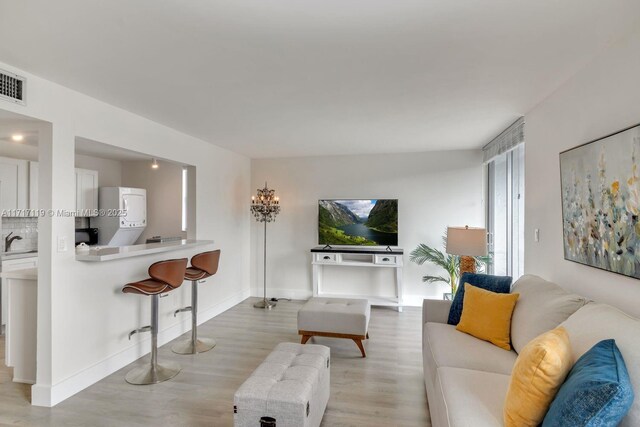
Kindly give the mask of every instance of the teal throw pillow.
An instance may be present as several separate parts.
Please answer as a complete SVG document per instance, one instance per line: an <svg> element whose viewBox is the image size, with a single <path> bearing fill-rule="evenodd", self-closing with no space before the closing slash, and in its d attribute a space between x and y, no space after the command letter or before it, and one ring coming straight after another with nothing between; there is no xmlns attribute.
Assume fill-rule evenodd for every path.
<svg viewBox="0 0 640 427"><path fill-rule="evenodd" d="M544 419L542 427L559 427L569 426L576 427L617 426L625 416L630 409L634 398L634 394L625 363L621 354L613 339L600 341L577 361L559 390Z"/></svg>

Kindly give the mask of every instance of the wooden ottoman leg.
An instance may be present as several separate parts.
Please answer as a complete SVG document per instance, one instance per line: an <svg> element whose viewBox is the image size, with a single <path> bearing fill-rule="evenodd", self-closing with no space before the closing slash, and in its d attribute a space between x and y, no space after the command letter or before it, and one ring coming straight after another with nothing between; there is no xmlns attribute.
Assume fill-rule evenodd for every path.
<svg viewBox="0 0 640 427"><path fill-rule="evenodd" d="M366 335L366 339L369 339L369 334L367 331Z"/></svg>
<svg viewBox="0 0 640 427"><path fill-rule="evenodd" d="M306 343L311 337L311 335L303 335L301 340L301 344L306 344Z"/></svg>
<svg viewBox="0 0 640 427"><path fill-rule="evenodd" d="M353 340L356 344L360 350L363 358L366 358L366 355L365 350L362 343L362 340L360 339L353 338Z"/></svg>

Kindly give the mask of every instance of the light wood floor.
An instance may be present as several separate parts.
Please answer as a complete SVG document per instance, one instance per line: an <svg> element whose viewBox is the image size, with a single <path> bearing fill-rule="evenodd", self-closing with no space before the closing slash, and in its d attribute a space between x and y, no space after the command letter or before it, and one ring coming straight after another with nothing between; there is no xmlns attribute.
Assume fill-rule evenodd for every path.
<svg viewBox="0 0 640 427"><path fill-rule="evenodd" d="M296 326L296 313L303 303L280 301L273 311L264 311L251 307L255 299L249 299L198 327L201 335L215 338L219 344L211 351L193 356L174 355L170 350L171 342L159 350L160 360L174 360L182 365L183 371L172 380L152 386L133 386L124 382L124 375L133 365L126 367L52 408L32 407L29 403L29 387L11 382L11 370L4 365L4 336L0 340L0 425L45 426L232 426L233 393L279 341L299 342ZM370 339L365 342L367 358L363 360L353 341L327 338L313 338L311 342L330 346L332 356L331 395L322 426L430 426L430 422L423 379L421 356L421 316L419 308L408 308L402 313L383 308L373 308L370 324ZM146 357L135 363L147 361Z"/></svg>

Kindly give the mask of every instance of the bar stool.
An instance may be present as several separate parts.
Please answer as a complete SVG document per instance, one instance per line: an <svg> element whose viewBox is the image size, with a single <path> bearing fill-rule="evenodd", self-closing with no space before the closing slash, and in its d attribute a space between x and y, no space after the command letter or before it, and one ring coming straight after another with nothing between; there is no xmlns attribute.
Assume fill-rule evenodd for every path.
<svg viewBox="0 0 640 427"><path fill-rule="evenodd" d="M127 373L125 379L129 384L140 385L156 384L172 378L180 372L181 368L176 362L158 363L157 358L158 312L159 298L160 294L165 293L180 287L183 282L188 259L184 258L157 262L151 265L148 270L150 278L142 281L127 284L123 287L122 292L151 296L151 325L137 329L129 333L129 340L136 333L151 331L151 356L149 365L136 368Z"/></svg>
<svg viewBox="0 0 640 427"><path fill-rule="evenodd" d="M178 313L191 311L192 317L192 330L191 339L177 343L172 347L172 351L178 354L194 354L208 351L216 345L215 339L203 338L198 339L197 332L197 315L198 293L198 281L212 276L217 273L221 251L215 250L194 255L191 260L191 265L185 272L184 279L192 281L191 306L179 309L174 312L174 318Z"/></svg>

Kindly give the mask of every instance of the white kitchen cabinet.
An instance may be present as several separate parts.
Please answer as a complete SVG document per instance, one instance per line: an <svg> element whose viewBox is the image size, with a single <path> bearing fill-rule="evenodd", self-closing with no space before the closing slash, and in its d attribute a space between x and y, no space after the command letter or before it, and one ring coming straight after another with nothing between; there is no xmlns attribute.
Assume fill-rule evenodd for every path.
<svg viewBox="0 0 640 427"><path fill-rule="evenodd" d="M5 211L6 216L15 216L15 214L8 215L8 210L27 209L28 201L28 161L24 160L10 158L0 157L0 210Z"/></svg>
<svg viewBox="0 0 640 427"><path fill-rule="evenodd" d="M76 197L76 211L82 211L89 210L93 211L98 209L98 171L76 168L75 171ZM38 209L38 192L39 166L38 162L32 161L29 164L29 209Z"/></svg>
<svg viewBox="0 0 640 427"><path fill-rule="evenodd" d="M38 194L39 166L38 162L34 161L30 161L29 164L29 209L33 210L38 209Z"/></svg>
<svg viewBox="0 0 640 427"><path fill-rule="evenodd" d="M97 216L97 213L92 213L98 209L98 171L83 169L75 168L76 184L76 210L81 212L79 216ZM82 213L82 211L91 211L91 214Z"/></svg>
<svg viewBox="0 0 640 427"><path fill-rule="evenodd" d="M4 259L1 261L1 265L2 271L13 271L22 269L37 268L38 264L38 258L36 254L32 256L13 257L9 255Z"/></svg>
<svg viewBox="0 0 640 427"><path fill-rule="evenodd" d="M8 317L5 341L5 362L7 366L13 367L13 382L32 384L36 383L37 355L37 269L32 268L0 273L2 279L8 290Z"/></svg>
<svg viewBox="0 0 640 427"><path fill-rule="evenodd" d="M33 256L27 257L23 257L4 259L0 260L0 271L5 272L24 269L37 268L38 262L37 253ZM7 286L1 286L1 304L2 320L1 318L2 325L6 325L7 317Z"/></svg>

